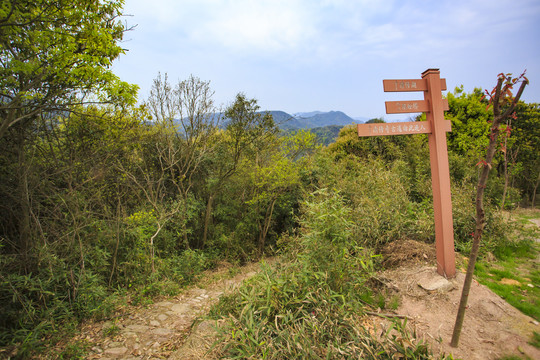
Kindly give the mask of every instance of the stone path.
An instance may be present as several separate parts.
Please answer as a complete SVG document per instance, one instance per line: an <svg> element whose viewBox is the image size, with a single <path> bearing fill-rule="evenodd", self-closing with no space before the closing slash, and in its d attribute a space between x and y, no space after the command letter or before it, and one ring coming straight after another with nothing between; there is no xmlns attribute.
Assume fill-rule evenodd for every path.
<svg viewBox="0 0 540 360"><path fill-rule="evenodd" d="M130 313L116 319L104 322L88 324L82 327L80 335L73 340L82 340L91 344L87 359L130 359L134 360L159 359L165 359L171 357L182 345L188 337L197 319L206 314L211 306L216 303L221 295L236 288L243 280L255 274L259 264L251 264L241 269L239 273L232 278L225 280L221 279L209 284L203 288L192 288L175 297L170 297L143 308L133 309ZM172 357L178 358L178 354Z"/></svg>

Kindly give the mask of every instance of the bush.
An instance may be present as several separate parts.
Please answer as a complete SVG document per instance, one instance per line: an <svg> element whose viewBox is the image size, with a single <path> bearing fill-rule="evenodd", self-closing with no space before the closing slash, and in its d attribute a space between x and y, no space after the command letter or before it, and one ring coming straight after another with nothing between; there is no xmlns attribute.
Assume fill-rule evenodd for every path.
<svg viewBox="0 0 540 360"><path fill-rule="evenodd" d="M221 298L210 314L215 318L225 314L229 319L221 333L220 346L221 356L229 358L302 359L356 358L375 359L393 359L395 354L402 354L405 359L432 359L426 344L416 342L415 337L406 331L404 325L397 322L385 332L381 340L372 329L365 329L362 324L362 295L370 291L364 284L372 275L372 259L369 252L359 247L353 235L352 211L340 193L320 190L310 195L303 205L300 219L301 229L297 241L298 251L291 255L292 262L275 270L267 266L257 275L242 285L237 293Z"/></svg>

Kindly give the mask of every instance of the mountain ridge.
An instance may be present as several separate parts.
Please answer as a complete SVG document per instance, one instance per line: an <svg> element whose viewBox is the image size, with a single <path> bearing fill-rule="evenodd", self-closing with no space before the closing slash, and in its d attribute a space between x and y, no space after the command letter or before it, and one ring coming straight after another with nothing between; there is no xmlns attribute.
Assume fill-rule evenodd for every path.
<svg viewBox="0 0 540 360"><path fill-rule="evenodd" d="M270 111L265 111L273 116L274 120L280 128L287 130L292 130L309 129L321 127L337 125L338 126L343 126L353 124L362 123L364 122L355 119L347 115L341 111L333 111L323 112L319 111L305 112L300 112L293 115L280 110L272 110Z"/></svg>

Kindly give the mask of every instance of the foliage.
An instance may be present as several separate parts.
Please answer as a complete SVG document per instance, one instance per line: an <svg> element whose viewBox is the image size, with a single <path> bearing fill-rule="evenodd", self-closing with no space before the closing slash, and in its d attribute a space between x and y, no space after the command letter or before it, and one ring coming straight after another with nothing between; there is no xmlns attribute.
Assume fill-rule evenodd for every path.
<svg viewBox="0 0 540 360"><path fill-rule="evenodd" d="M372 271L370 255L353 240L352 231L351 210L337 193L320 190L310 196L304 205L301 235L298 241L300 248L297 259L277 270L268 267L260 274L241 287L238 293L221 299L220 303L211 310L213 316L227 315L229 321L222 333L221 346L222 356L228 358L248 358L255 357L269 359L296 358L326 358L359 357L371 359L390 359L399 354L403 358L426 359L432 356L426 345L415 341L403 324L396 322L386 330L380 338L372 331L362 326L362 304L359 300L359 295L366 290L365 283Z"/></svg>
<svg viewBox="0 0 540 360"><path fill-rule="evenodd" d="M460 155L471 159L471 161L478 161L482 154L488 143L489 125L493 118L492 112L487 109L488 102L484 98L482 90L476 87L471 94L464 93L463 86L455 88L454 93L448 93L447 97L449 105L449 110L445 114L445 118L452 121L452 131L448 135L448 146L450 151Z"/></svg>
<svg viewBox="0 0 540 360"><path fill-rule="evenodd" d="M538 150L540 147L540 104L534 103L530 104L520 103L516 106L516 118L511 124L511 138L515 139L511 146L507 151L510 155L516 155L510 159L513 166L512 177L521 191L527 198L530 204L534 207L539 184L540 184L540 158Z"/></svg>
<svg viewBox="0 0 540 360"><path fill-rule="evenodd" d="M120 81L109 69L113 60L124 52L119 43L122 39L125 28L120 20L122 1L107 1L89 0L73 2L67 2L55 0L3 1L0 13L0 56L2 63L0 70L0 89L1 94L0 111L2 121L0 125L0 137L5 136L8 129L18 123L24 126L38 118L40 112L66 110L66 105L88 101L83 97L94 95L93 101L111 101L117 104L134 101L137 87Z"/></svg>

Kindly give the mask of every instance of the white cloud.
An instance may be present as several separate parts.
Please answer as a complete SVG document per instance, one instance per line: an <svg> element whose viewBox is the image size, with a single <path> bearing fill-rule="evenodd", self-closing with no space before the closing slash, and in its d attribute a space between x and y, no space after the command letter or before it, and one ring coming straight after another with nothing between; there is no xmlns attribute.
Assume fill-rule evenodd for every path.
<svg viewBox="0 0 540 360"><path fill-rule="evenodd" d="M207 41L218 46L222 46L235 51L256 51L271 52L289 50L301 47L303 42L308 41L315 33L313 25L305 9L300 1L230 1L227 5L211 11L209 18L192 32L194 41Z"/></svg>
<svg viewBox="0 0 540 360"><path fill-rule="evenodd" d="M162 0L127 0L125 8L127 13L135 14L134 22L164 36L170 36L177 39L181 38L195 45L199 44L236 51L261 51L265 52L291 50L302 46L304 42L313 37L315 33L314 24L310 15L309 1L303 0Z"/></svg>

